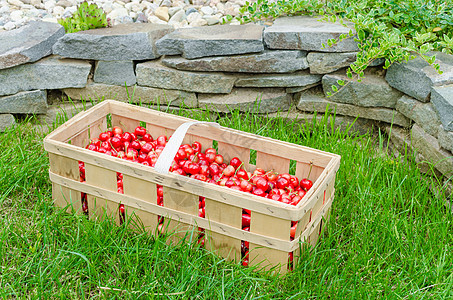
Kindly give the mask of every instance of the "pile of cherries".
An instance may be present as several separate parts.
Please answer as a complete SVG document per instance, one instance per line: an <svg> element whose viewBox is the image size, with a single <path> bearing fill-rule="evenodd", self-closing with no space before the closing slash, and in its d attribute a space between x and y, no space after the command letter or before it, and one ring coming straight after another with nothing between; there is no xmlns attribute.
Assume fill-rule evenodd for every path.
<svg viewBox="0 0 453 300"><path fill-rule="evenodd" d="M203 150L201 144L196 141L192 145L184 144L180 146L169 170L173 173L240 191L282 202L291 205L297 205L313 185L312 181L306 178L300 180L295 176L287 173L279 174L271 170L267 172L260 168L256 168L253 172L246 171L243 167L243 162L237 157L232 158L229 163L224 161L224 157L213 148ZM164 134L155 139L141 126L136 127L134 132L124 132L121 127L115 126L110 130L100 133L98 138L93 138L86 148L93 151L154 167L158 158L169 140ZM250 232L251 211L243 208L242 217L242 229ZM241 246L243 258L243 265L248 265L248 256L249 242L243 240ZM205 218L205 198L199 196L199 217ZM164 197L162 186L157 185L157 204L163 206ZM117 173L117 185L118 193L123 193L123 177L121 173ZM83 162L79 162L80 180L85 182L85 167ZM124 204L119 205L120 224L125 221L125 211ZM82 209L88 215L87 196L82 192ZM291 225L290 237L294 240L297 224L294 220ZM159 217L159 231L162 232L163 222L163 217ZM201 229L200 243L204 245L204 236ZM292 252L288 258L292 263Z"/></svg>

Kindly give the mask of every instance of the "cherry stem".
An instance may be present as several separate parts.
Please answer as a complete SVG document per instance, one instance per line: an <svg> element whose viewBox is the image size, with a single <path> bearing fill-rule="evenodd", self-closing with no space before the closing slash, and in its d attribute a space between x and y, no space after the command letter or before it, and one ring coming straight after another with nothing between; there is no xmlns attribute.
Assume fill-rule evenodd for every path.
<svg viewBox="0 0 453 300"><path fill-rule="evenodd" d="M310 166L309 173L307 177L307 180L309 178L312 170L313 164L312 160L311 162L310 160Z"/></svg>
<svg viewBox="0 0 453 300"><path fill-rule="evenodd" d="M236 175L239 170L240 170L244 163L242 162L235 171L234 175Z"/></svg>

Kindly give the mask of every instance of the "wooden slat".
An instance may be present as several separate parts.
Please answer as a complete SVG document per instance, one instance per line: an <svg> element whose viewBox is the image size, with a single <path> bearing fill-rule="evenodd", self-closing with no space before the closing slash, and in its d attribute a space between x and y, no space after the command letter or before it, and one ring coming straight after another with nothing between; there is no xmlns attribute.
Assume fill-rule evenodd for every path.
<svg viewBox="0 0 453 300"><path fill-rule="evenodd" d="M166 175L157 173L153 168L102 154L59 142L53 141L46 144L47 151L54 152L64 156L68 156L118 172L154 182L161 185L184 191L193 191L195 194L216 200L228 204L243 208L254 210L261 213L272 215L282 218L287 218L293 220L299 220L305 214L304 207L296 207L262 197L246 194L223 187L199 181L171 173Z"/></svg>
<svg viewBox="0 0 453 300"><path fill-rule="evenodd" d="M100 167L89 163L85 162L85 172L86 182L94 186L101 187L113 191L117 192L117 181L116 172L113 171L107 168Z"/></svg>
<svg viewBox="0 0 453 300"><path fill-rule="evenodd" d="M296 171L295 176L299 178L300 179L306 178L310 179L313 183L318 179L324 170L325 168L309 164L298 162L297 161L296 167Z"/></svg>
<svg viewBox="0 0 453 300"><path fill-rule="evenodd" d="M88 128L85 130L84 130L72 138L70 140L72 145L74 145L80 147L84 147L89 144L90 140L89 137Z"/></svg>
<svg viewBox="0 0 453 300"><path fill-rule="evenodd" d="M125 206L137 208L156 213L158 215L168 216L174 219L182 221L187 224L191 223L218 233L226 234L234 238L241 240L247 240L259 245L267 246L271 248L281 249L288 252L293 250L295 243L245 231L231 226L213 221L210 221L204 218L196 217L186 213L140 200L129 196L90 185L86 183L82 183L68 179L53 173L49 171L49 174L51 181L66 187L74 189L102 198L106 198L118 203L123 203Z"/></svg>
<svg viewBox="0 0 453 300"><path fill-rule="evenodd" d="M192 145L193 142L198 141L202 146L202 152L204 153L207 148L212 148L212 140L200 136L196 136L191 134L187 134L185 138L186 143ZM187 137L187 141L186 139Z"/></svg>
<svg viewBox="0 0 453 300"><path fill-rule="evenodd" d="M206 219L228 225L240 229L242 228L242 209L237 207L218 202L214 200L206 198L205 203ZM239 260L241 257L241 240L229 236L224 234L213 232L207 228L206 230L207 240L205 244L207 249L220 255L228 260Z"/></svg>
<svg viewBox="0 0 453 300"><path fill-rule="evenodd" d="M119 204L112 201L107 197L98 197L88 194L87 197L89 217L91 219L100 221L108 217L113 218L119 225L119 211L118 213ZM97 187L107 189L111 191L117 192L117 184L116 173L108 169L100 167L87 163L85 163L85 173L86 183Z"/></svg>
<svg viewBox="0 0 453 300"><path fill-rule="evenodd" d="M288 252L278 250L256 245L251 243L250 245L249 258L249 265L254 266L258 266L259 269L269 270L273 270L279 274L285 274L288 270Z"/></svg>
<svg viewBox="0 0 453 300"><path fill-rule="evenodd" d="M193 194L170 188L164 186L163 191L163 198L164 206L178 211L187 213L194 216L198 216L199 196ZM174 243L178 243L180 239L185 237L187 233L193 231L194 229L193 225L178 218L174 218L173 217L171 221L166 215L165 222L165 226L168 232L173 233L170 238Z"/></svg>
<svg viewBox="0 0 453 300"><path fill-rule="evenodd" d="M126 213L127 222L129 222L129 226L134 230L140 232L143 230L152 234L155 235L158 224L158 217L156 214L143 210L131 207L125 207Z"/></svg>
<svg viewBox="0 0 453 300"><path fill-rule="evenodd" d="M94 138L98 138L100 133L107 131L107 121L105 117L89 125L89 136L91 140Z"/></svg>
<svg viewBox="0 0 453 300"><path fill-rule="evenodd" d="M235 145L231 143L226 143L219 141L218 144L218 153L222 155L224 157L224 161L228 164L230 160L234 157L238 157L244 164L244 169L248 170L249 172L250 166L249 168L250 156L250 150L246 148Z"/></svg>
<svg viewBox="0 0 453 300"><path fill-rule="evenodd" d="M264 234L268 236L290 241L290 231L291 223L290 221L258 213L251 211L251 220L250 231L253 233ZM287 269L288 257L288 252L283 251L260 246L250 242L249 265L259 265L265 269L268 270L275 266L279 266L277 269L278 273L285 273Z"/></svg>
<svg viewBox="0 0 453 300"><path fill-rule="evenodd" d="M112 220L115 224L120 225L119 214L119 204L113 201L91 195L87 195L89 218L91 220L100 222L108 218Z"/></svg>
<svg viewBox="0 0 453 300"><path fill-rule="evenodd" d="M124 194L129 195L135 198L151 203L157 204L157 189L156 184L148 181L139 179L128 175L123 174L123 188ZM158 225L158 219L156 214L140 209L135 208L131 207L125 206L126 214L126 221L129 222L130 226L136 230L140 230L143 229L154 234L156 229ZM128 218L133 218L129 221Z"/></svg>
<svg viewBox="0 0 453 300"><path fill-rule="evenodd" d="M44 143L51 140L66 141L77 134L86 129L88 124L91 124L96 121L102 118L106 117L110 110L110 106L114 101L104 101L85 111L81 112L63 124L61 125L44 139Z"/></svg>
<svg viewBox="0 0 453 300"><path fill-rule="evenodd" d="M55 173L70 179L79 180L80 174L77 160L49 152L49 160L50 170Z"/></svg>
<svg viewBox="0 0 453 300"><path fill-rule="evenodd" d="M75 211L78 215L83 213L81 205L81 192L61 186L57 184L53 183L52 186L52 197L54 201L54 205L63 208L67 207L67 212ZM73 159L51 153L49 153L49 160L50 170L55 173L64 177L79 181L80 175L78 164L78 161ZM68 207L66 206L71 205Z"/></svg>
<svg viewBox="0 0 453 300"><path fill-rule="evenodd" d="M123 174L123 188L124 194L129 195L135 198L151 203L157 204L157 188L156 184L146 180L139 179L135 177Z"/></svg>
<svg viewBox="0 0 453 300"><path fill-rule="evenodd" d="M79 215L83 214L81 202L81 192L76 190L71 189L52 182L52 196L53 202L56 207L65 208L67 213L74 213Z"/></svg>
<svg viewBox="0 0 453 300"><path fill-rule="evenodd" d="M254 149L261 152L278 156L285 158L308 163L312 161L315 165L326 166L332 158L338 156L329 153L273 139L222 127L218 128L199 125L201 126L192 126L187 133L206 137L206 138L232 144L240 145L245 148ZM193 120L142 108L115 101L110 103L112 109L116 114L130 118L146 121L148 123L171 129L175 129L182 123ZM286 151L281 151L283 147Z"/></svg>
<svg viewBox="0 0 453 300"><path fill-rule="evenodd" d="M272 170L273 170L279 173L287 173L289 172L290 160L288 159L273 155L268 154L258 151L257 150L256 166L257 166L267 171Z"/></svg>
<svg viewBox="0 0 453 300"><path fill-rule="evenodd" d="M124 132L128 132L133 133L136 127L140 125L140 120L128 118L112 113L112 126L118 126L122 128Z"/></svg>

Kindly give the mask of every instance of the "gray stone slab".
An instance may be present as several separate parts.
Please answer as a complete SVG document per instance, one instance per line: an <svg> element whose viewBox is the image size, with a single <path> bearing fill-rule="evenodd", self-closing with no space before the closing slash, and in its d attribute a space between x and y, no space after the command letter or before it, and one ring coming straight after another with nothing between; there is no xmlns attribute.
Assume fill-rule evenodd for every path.
<svg viewBox="0 0 453 300"><path fill-rule="evenodd" d="M329 100L342 103L354 104L354 105L366 107L381 107L394 108L398 99L402 96L402 93L390 86L381 75L372 73L366 74L362 81L360 82L350 80L343 72L339 73L328 74L324 75L322 81L323 89L326 95L328 91L334 94L329 99ZM342 87L337 84L337 80L344 80L347 84ZM332 88L333 84L338 87L338 93L333 93Z"/></svg>
<svg viewBox="0 0 453 300"><path fill-rule="evenodd" d="M352 37L346 39L332 47L328 47L327 43L328 39L338 39L341 34L348 34L351 29L354 31L352 24L348 24L351 28L345 27L338 23L332 23L319 21L315 18L307 16L295 16L293 17L284 17L276 19L273 25L264 29L264 39L265 43L269 49L290 49L323 52L351 52L359 50L357 44ZM322 46L323 42L326 46L324 49Z"/></svg>
<svg viewBox="0 0 453 300"><path fill-rule="evenodd" d="M6 69L0 70L0 96L15 94L22 91L41 89L58 89L72 87L83 87L86 85L88 76L91 69L91 64L85 61L69 59L62 59L55 56L51 56L42 59L32 64L26 64Z"/></svg>
<svg viewBox="0 0 453 300"><path fill-rule="evenodd" d="M213 56L219 56L261 52L265 49L262 39L263 26L255 25L245 25L241 26L225 25L217 25L213 26L205 26L179 29L165 36L156 43L159 55L181 55L188 59Z"/></svg>
<svg viewBox="0 0 453 300"><path fill-rule="evenodd" d="M131 86L136 83L136 78L134 70L134 65L133 61L97 61L96 64L93 78L95 82L108 84L115 85L124 85Z"/></svg>
<svg viewBox="0 0 453 300"><path fill-rule="evenodd" d="M438 135L438 130L441 123L437 114L433 108L432 103L423 103L410 97L404 94L397 102L396 106L396 110L401 113L408 118L412 120L420 126L429 134L435 137L439 136Z"/></svg>
<svg viewBox="0 0 453 300"><path fill-rule="evenodd" d="M228 56L208 57L188 60L181 57L166 57L162 59L162 63L167 66L181 70L196 71L220 72L259 73L290 73L301 70L307 69L308 65L306 57L306 52L294 50L283 51L275 50L267 50L262 53L256 54L251 54Z"/></svg>
<svg viewBox="0 0 453 300"><path fill-rule="evenodd" d="M110 28L101 28L67 34L60 38L53 47L53 53L66 57L73 58L99 60L117 60L121 61L128 60L143 60L154 59L160 56L156 52L155 42L166 34L172 32L174 27L166 25L147 23L134 23L132 24L122 24L116 25Z"/></svg>
<svg viewBox="0 0 453 300"><path fill-rule="evenodd" d="M357 52L333 53L310 52L307 56L307 60L310 68L310 73L315 74L325 74L333 72L348 66L356 60Z"/></svg>
<svg viewBox="0 0 453 300"><path fill-rule="evenodd" d="M431 101L437 113L444 128L448 131L453 131L453 84L439 87L433 87L432 90Z"/></svg>
<svg viewBox="0 0 453 300"><path fill-rule="evenodd" d="M204 108L206 107L210 110L222 112L229 112L232 110L237 109L244 112L248 111L264 113L282 111L288 110L290 107L291 97L285 93L284 89L272 88L264 88L260 89L254 88L234 88L231 93L226 95L210 94L198 94L199 107Z"/></svg>
<svg viewBox="0 0 453 300"><path fill-rule="evenodd" d="M398 155L410 152L412 148L411 144L410 133L410 129L404 128L398 126L394 126L389 125L385 126L382 126L389 137L392 146L393 145L394 146L396 151Z"/></svg>
<svg viewBox="0 0 453 300"><path fill-rule="evenodd" d="M430 135L425 132L421 127L416 124L412 128L411 133L412 139L411 139L413 147L427 159L433 166L436 169L444 175L448 177L453 176L453 157L452 153L445 150L441 148L439 144L437 139Z"/></svg>
<svg viewBox="0 0 453 300"><path fill-rule="evenodd" d="M0 69L8 68L30 62L34 62L52 53L52 46L58 39L64 35L65 31L63 26L55 23L36 21L32 21L26 25L14 30L0 32Z"/></svg>
<svg viewBox="0 0 453 300"><path fill-rule="evenodd" d="M155 61L148 62L137 64L136 69L137 83L142 86L146 86L164 89L174 89L192 92L207 93L229 93L232 89L236 78L222 73L209 73L195 72L181 71L166 67Z"/></svg>
<svg viewBox="0 0 453 300"><path fill-rule="evenodd" d="M39 90L30 91L20 92L16 94L7 96L0 97L0 113L8 113L31 114L42 114L47 112L47 96L46 91Z"/></svg>
<svg viewBox="0 0 453 300"><path fill-rule="evenodd" d="M81 100L89 100L112 99L125 102L153 104L159 103L160 104L178 106L184 102L184 105L190 107L198 107L198 102L195 93L191 93L177 90L170 90L151 88L150 87L136 86L127 88L124 86L109 85L90 82L85 88L69 88L63 90L66 95L72 99Z"/></svg>
<svg viewBox="0 0 453 300"><path fill-rule="evenodd" d="M349 66L356 61L357 52L333 53L314 52L310 52L307 56L307 60L310 68L310 73L315 74L325 74L333 72L345 67ZM382 59L377 59L370 63L370 66L378 66L380 65L385 61Z"/></svg>
<svg viewBox="0 0 453 300"><path fill-rule="evenodd" d="M431 91L431 87L436 86L440 86L453 83L453 56L439 52L435 52L436 56L436 63L439 63L440 67L444 74L439 74L429 64L419 57L406 63L395 63L388 68L386 75L386 81L393 87L416 99L424 102L428 102Z"/></svg>
<svg viewBox="0 0 453 300"><path fill-rule="evenodd" d="M450 151L451 152L453 152L453 132L451 131L446 131L441 124L440 126L439 124L438 133L438 139L440 146Z"/></svg>
<svg viewBox="0 0 453 300"><path fill-rule="evenodd" d="M312 84L311 84L301 87L294 87L286 88L286 93L297 93L308 90L309 89L321 85L321 82L317 82Z"/></svg>
<svg viewBox="0 0 453 300"><path fill-rule="evenodd" d="M7 128L12 126L16 123L15 120L14 116L10 114L0 114L0 132L4 132Z"/></svg>
<svg viewBox="0 0 453 300"><path fill-rule="evenodd" d="M297 108L303 111L312 112L325 112L328 108L330 112L335 110L337 114L354 117L359 117L361 118L390 123L404 127L409 127L411 123L409 119L404 116L400 113L394 110L386 108L380 108L362 107L349 104L339 103L326 100L322 94L314 93L311 91L307 91L296 95L295 98L297 104Z"/></svg>
<svg viewBox="0 0 453 300"><path fill-rule="evenodd" d="M276 74L258 75L238 76L238 80L236 81L235 86L240 87L305 87L320 82L322 77L319 75L311 74L307 71L300 71L295 73L287 74Z"/></svg>

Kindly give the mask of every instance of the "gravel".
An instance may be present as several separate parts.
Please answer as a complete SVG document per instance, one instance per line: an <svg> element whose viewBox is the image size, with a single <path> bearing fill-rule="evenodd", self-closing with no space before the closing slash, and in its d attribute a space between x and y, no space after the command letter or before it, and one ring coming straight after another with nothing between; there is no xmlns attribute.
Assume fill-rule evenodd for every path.
<svg viewBox="0 0 453 300"><path fill-rule="evenodd" d="M120 1L102 0L100 1L90 1L90 3L95 3L104 10L113 25L123 23L145 22L172 25L175 29L180 28L215 25L221 23L227 14L235 16L239 13L239 8L245 4L245 0L129 0ZM77 7L84 0L0 0L0 31L16 29L24 25L33 20L40 20L54 22L61 18L69 17L76 11ZM240 24L235 19L230 24Z"/></svg>

